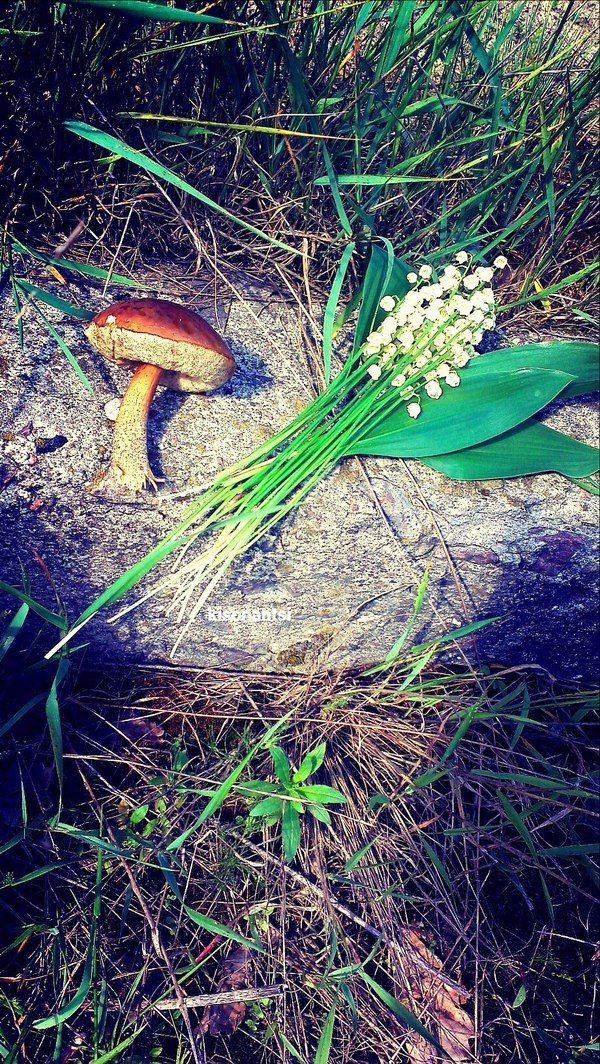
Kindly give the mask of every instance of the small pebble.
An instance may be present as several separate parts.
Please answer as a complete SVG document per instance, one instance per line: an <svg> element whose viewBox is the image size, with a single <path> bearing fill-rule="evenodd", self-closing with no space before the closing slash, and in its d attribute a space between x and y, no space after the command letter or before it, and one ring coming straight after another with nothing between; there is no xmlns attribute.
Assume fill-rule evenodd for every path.
<svg viewBox="0 0 600 1064"><path fill-rule="evenodd" d="M109 421L115 421L117 417L120 407L122 401L118 398L113 398L106 403L104 407L104 412Z"/></svg>

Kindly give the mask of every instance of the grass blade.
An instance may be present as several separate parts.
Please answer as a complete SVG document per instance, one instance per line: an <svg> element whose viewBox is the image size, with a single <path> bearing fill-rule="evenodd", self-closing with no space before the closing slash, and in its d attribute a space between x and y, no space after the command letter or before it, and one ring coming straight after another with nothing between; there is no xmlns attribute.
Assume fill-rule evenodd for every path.
<svg viewBox="0 0 600 1064"><path fill-rule="evenodd" d="M115 137L100 130L86 123L78 121L66 121L65 126L70 132L103 148L167 182L201 202L230 221L259 237L267 243L296 255L301 253L286 243L271 237L266 233L240 218L205 195L180 177L176 173Z"/></svg>
<svg viewBox="0 0 600 1064"><path fill-rule="evenodd" d="M67 0L68 4L76 6L90 6L118 14L161 22L178 23L189 23L218 25L233 24L230 20L223 19L218 17L176 8L163 4L153 3L146 0Z"/></svg>
<svg viewBox="0 0 600 1064"><path fill-rule="evenodd" d="M27 603L23 603L6 628L5 633L0 643L0 662L1 662L22 629L29 612L29 607Z"/></svg>
<svg viewBox="0 0 600 1064"><path fill-rule="evenodd" d="M336 1013L337 1003L335 1000L327 1016L320 1036L315 1055L314 1064L328 1064L330 1056Z"/></svg>
<svg viewBox="0 0 600 1064"><path fill-rule="evenodd" d="M351 242L345 248L333 281L325 310L323 328L323 352L325 385L329 383L331 375L332 341L336 307L348 267L355 249L355 243Z"/></svg>
<svg viewBox="0 0 600 1064"><path fill-rule="evenodd" d="M90 931L90 937L81 982L79 988L72 999L51 1016L33 1022L32 1027L37 1030L46 1030L60 1025L76 1014L86 1001L90 988L93 962L96 948L97 922L93 919Z"/></svg>
<svg viewBox="0 0 600 1064"><path fill-rule="evenodd" d="M365 971L360 971L360 975L366 984L400 1021L426 1041L430 1045L434 1047L443 1059L451 1059L437 1040L417 1018L403 1005Z"/></svg>
<svg viewBox="0 0 600 1064"><path fill-rule="evenodd" d="M59 818L62 804L63 774L63 747L60 708L58 697L59 690L70 668L70 663L67 657L63 657L60 661L45 703L46 714L51 740L59 790L59 796L57 817Z"/></svg>

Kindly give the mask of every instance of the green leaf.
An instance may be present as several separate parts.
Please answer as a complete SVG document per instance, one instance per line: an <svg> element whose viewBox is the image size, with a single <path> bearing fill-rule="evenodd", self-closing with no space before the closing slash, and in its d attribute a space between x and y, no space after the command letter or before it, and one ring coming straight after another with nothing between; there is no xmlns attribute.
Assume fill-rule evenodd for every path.
<svg viewBox="0 0 600 1064"><path fill-rule="evenodd" d="M326 751L326 743L323 742L305 755L298 769L293 776L293 783L299 783L303 781L320 768L324 760Z"/></svg>
<svg viewBox="0 0 600 1064"><path fill-rule="evenodd" d="M404 261L394 257L393 248L389 240L382 238L385 250L374 244L372 246L369 261L362 286L362 301L355 332L354 345L355 350L361 346L376 323L378 317L383 315L379 308L379 304L384 295L404 296L411 286L405 281L410 268Z"/></svg>
<svg viewBox="0 0 600 1064"><path fill-rule="evenodd" d="M362 454L409 458L443 454L470 447L508 431L544 407L574 380L573 376L558 371L520 369L503 372L491 372L480 365L485 362L483 357L474 361L461 372L461 386L451 389L446 388L442 397L436 401L424 399L422 413L416 421L409 417L404 406L385 417L362 438L358 435L347 447L345 455Z"/></svg>
<svg viewBox="0 0 600 1064"><path fill-rule="evenodd" d="M431 845L424 836L420 836L420 843L426 852L430 860L437 872L440 878L451 892L453 885L451 879L441 860Z"/></svg>
<svg viewBox="0 0 600 1064"><path fill-rule="evenodd" d="M328 811L320 806L316 805L314 806L309 806L308 809L309 813L318 821L329 826L332 824L331 817Z"/></svg>
<svg viewBox="0 0 600 1064"><path fill-rule="evenodd" d="M7 732L33 708L43 702L46 694L42 693L29 700L24 704L7 720L0 726L0 738Z"/></svg>
<svg viewBox="0 0 600 1064"><path fill-rule="evenodd" d="M148 573L153 566L185 544L186 538L175 538L167 537L145 556L114 580L81 614L65 636L54 646L48 652L45 657L50 658L67 642L100 610L116 601L125 594ZM31 608L43 615L37 605L30 602ZM61 619L60 627L64 630L68 625ZM23 595L12 589L22 599ZM3 584L0 580L0 590Z"/></svg>
<svg viewBox="0 0 600 1064"><path fill-rule="evenodd" d="M532 836L525 823L524 819L501 790L497 788L496 793L508 819L521 837L538 865L540 864L539 856ZM551 921L554 922L554 911L551 898L543 871L541 867L538 868L542 889L546 902Z"/></svg>
<svg viewBox="0 0 600 1064"><path fill-rule="evenodd" d="M393 645L383 661L365 671L363 676L370 676L391 669L397 661L404 646L415 625L425 597L429 576L429 568L426 567L418 586L413 606L403 632Z"/></svg>
<svg viewBox="0 0 600 1064"><path fill-rule="evenodd" d="M451 478L459 480L477 480L503 478L550 472L555 472L574 478L589 476L599 470L599 454L597 449L582 443L533 419L530 419L510 431L473 447L445 455L421 457L421 461Z"/></svg>
<svg viewBox="0 0 600 1064"><path fill-rule="evenodd" d="M523 369L557 370L571 375L574 379L563 391L561 398L571 398L600 390L600 362L597 344L586 341L570 340L516 345L487 353L479 357L476 363L481 373Z"/></svg>
<svg viewBox="0 0 600 1064"><path fill-rule="evenodd" d="M61 868L68 866L73 862L69 859L65 859L50 863L35 869L15 879L10 879L4 882L0 882L0 891L13 888L35 880L45 875L49 875Z"/></svg>
<svg viewBox="0 0 600 1064"><path fill-rule="evenodd" d="M181 178L174 172L148 157L142 152L133 148L121 140L86 123L78 121L67 121L64 126L71 132L109 151L178 188L218 213L272 245L292 253L294 255L298 254L297 250L286 244L273 238L243 219L239 218Z"/></svg>
<svg viewBox="0 0 600 1064"><path fill-rule="evenodd" d="M346 804L347 798L336 789L325 785L307 785L299 788L299 792L302 798L322 804Z"/></svg>
<svg viewBox="0 0 600 1064"><path fill-rule="evenodd" d="M296 854L300 844L300 820L298 812L294 808L291 802L284 802L282 822L282 837L284 848L285 858L288 863L292 862Z"/></svg>
<svg viewBox="0 0 600 1064"><path fill-rule="evenodd" d="M136 808L131 814L129 819L131 824L134 825L139 823L144 820L150 808L148 803L144 803L144 804Z"/></svg>
<svg viewBox="0 0 600 1064"><path fill-rule="evenodd" d="M261 801L249 811L248 816L251 817L276 816L280 816L282 811L282 799L278 797L267 797Z"/></svg>
<svg viewBox="0 0 600 1064"><path fill-rule="evenodd" d="M60 335L32 297L22 289L24 295L28 303L35 312L42 320L46 328L65 355L81 381L85 387L90 393L93 392L92 386L84 372L81 368L75 356L68 345Z"/></svg>
<svg viewBox="0 0 600 1064"><path fill-rule="evenodd" d="M124 1059L122 1055L125 1049L130 1047L143 1031L148 1030L145 1023L136 1028L132 1034L125 1038L112 1048L99 1056L93 1058L90 1064L107 1064L116 1059Z"/></svg>
<svg viewBox="0 0 600 1064"><path fill-rule="evenodd" d="M285 753L281 747L275 745L270 748L269 752L273 761L275 772L280 782L287 786L290 784L290 769L289 762Z"/></svg>
<svg viewBox="0 0 600 1064"><path fill-rule="evenodd" d="M294 712L293 708L285 714L270 727L267 732L251 749L229 774L217 790L195 821L167 846L167 852L173 852L180 848L187 840L220 806L233 788L238 778L259 750L269 745L270 741L283 726Z"/></svg>
<svg viewBox="0 0 600 1064"><path fill-rule="evenodd" d="M515 1009L521 1007L525 1001L527 996L527 990L526 985L522 984L517 993L511 1006L511 1008Z"/></svg>
<svg viewBox="0 0 600 1064"><path fill-rule="evenodd" d="M275 794L277 795L281 793L281 788L279 784L265 782L261 780L250 780L238 785L236 789L241 796L247 797L249 793L251 798L256 790L260 794Z"/></svg>

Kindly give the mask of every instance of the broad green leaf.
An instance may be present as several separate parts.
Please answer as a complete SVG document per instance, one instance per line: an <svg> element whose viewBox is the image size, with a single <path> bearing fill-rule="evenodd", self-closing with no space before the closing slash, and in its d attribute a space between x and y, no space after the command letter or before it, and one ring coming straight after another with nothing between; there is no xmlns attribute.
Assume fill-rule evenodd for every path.
<svg viewBox="0 0 600 1064"><path fill-rule="evenodd" d="M298 769L293 776L293 783L299 783L303 781L320 768L323 763L326 752L326 743L323 742L305 755Z"/></svg>
<svg viewBox="0 0 600 1064"><path fill-rule="evenodd" d="M389 240L382 238L385 250L374 244L372 245L370 257L362 287L362 300L354 337L354 350L358 349L364 342L370 331L375 327L378 317L384 317L378 306L384 295L404 296L411 287L405 279L410 267L402 260L394 257L393 248Z"/></svg>
<svg viewBox="0 0 600 1064"><path fill-rule="evenodd" d="M261 780L251 780L237 786L236 791L241 795L245 797L249 795L252 797L255 791L267 795L274 794L281 795L281 788L278 784L265 782Z"/></svg>
<svg viewBox="0 0 600 1064"><path fill-rule="evenodd" d="M587 341L572 340L526 344L520 344L490 352L478 358L476 363L480 372L493 372L521 369L558 370L574 377L573 382L565 387L560 398L575 397L600 390L600 361L598 345Z"/></svg>
<svg viewBox="0 0 600 1064"><path fill-rule="evenodd" d="M316 820L329 826L331 825L331 817L328 811L320 806L316 805L317 806L309 806L308 811Z"/></svg>
<svg viewBox="0 0 600 1064"><path fill-rule="evenodd" d="M300 820L298 812L294 808L291 802L284 802L282 822L282 837L286 861L289 863L294 859L300 844Z"/></svg>
<svg viewBox="0 0 600 1064"><path fill-rule="evenodd" d="M358 435L347 447L345 455L361 454L408 458L444 454L475 445L509 430L543 408L573 381L573 377L563 372L521 369L504 372L492 372L481 368L484 358L474 360L461 373L461 385L454 389L445 388L443 396L437 401L424 399L422 412L417 420L410 419L403 406L368 430L362 438Z"/></svg>
<svg viewBox="0 0 600 1064"><path fill-rule="evenodd" d="M275 797L267 797L261 801L248 812L248 817L277 816L281 815L282 809L282 802L281 798Z"/></svg>
<svg viewBox="0 0 600 1064"><path fill-rule="evenodd" d="M521 1007L525 1001L527 996L527 988L525 984L522 984L517 993L510 1008L515 1009Z"/></svg>
<svg viewBox="0 0 600 1064"><path fill-rule="evenodd" d="M105 149L178 188L236 224L271 244L296 255L297 250L286 244L273 238L243 219L239 218L181 178L174 172L121 140L86 123L78 121L67 121L64 126L71 132Z"/></svg>
<svg viewBox="0 0 600 1064"><path fill-rule="evenodd" d="M307 785L299 788L302 797L308 800L320 803L337 804L345 804L347 800L343 794L334 788L324 785L314 784L316 785Z"/></svg>
<svg viewBox="0 0 600 1064"><path fill-rule="evenodd" d="M569 477L578 478L588 476L598 471L600 463L598 449L582 443L533 419L530 419L510 431L473 447L443 455L422 457L421 461L451 478L459 480L478 480L504 478L550 472L557 472Z"/></svg>
<svg viewBox="0 0 600 1064"><path fill-rule="evenodd" d="M148 803L144 803L144 804L136 808L131 814L129 819L131 824L135 825L139 823L144 820L150 808Z"/></svg>
<svg viewBox="0 0 600 1064"><path fill-rule="evenodd" d="M220 806L233 788L239 777L258 751L268 745L294 712L293 708L285 714L270 727L266 733L251 749L234 768L219 787L192 825L184 830L180 835L167 846L167 852L173 852L180 848L187 840Z"/></svg>
<svg viewBox="0 0 600 1064"><path fill-rule="evenodd" d="M290 782L290 768L288 759L283 749L276 744L268 750L272 758L276 776L286 787Z"/></svg>

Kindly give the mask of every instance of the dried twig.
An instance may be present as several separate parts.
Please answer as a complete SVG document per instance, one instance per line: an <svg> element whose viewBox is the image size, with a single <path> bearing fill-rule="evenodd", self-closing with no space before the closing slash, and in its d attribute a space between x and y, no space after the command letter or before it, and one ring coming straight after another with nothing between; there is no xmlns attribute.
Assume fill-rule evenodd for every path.
<svg viewBox="0 0 600 1064"><path fill-rule="evenodd" d="M256 988L243 988L239 990L189 996L184 996L182 1000L187 1008L194 1008L215 1005L260 1000L284 994L287 988L287 983L279 983ZM154 1003L153 1007L159 1011L168 1011L181 1010L182 1002L176 998L162 1000Z"/></svg>

